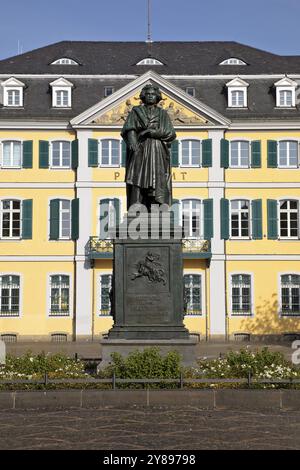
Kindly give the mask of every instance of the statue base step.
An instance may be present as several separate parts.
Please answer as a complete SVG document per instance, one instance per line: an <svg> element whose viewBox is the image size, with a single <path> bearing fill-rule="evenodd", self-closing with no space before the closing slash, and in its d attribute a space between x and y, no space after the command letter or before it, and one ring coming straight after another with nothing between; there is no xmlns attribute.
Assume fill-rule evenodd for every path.
<svg viewBox="0 0 300 470"><path fill-rule="evenodd" d="M111 354L116 352L126 357L132 352L137 350L142 351L147 348L154 347L159 348L161 354L164 355L171 351L176 351L180 354L183 366L196 366L197 354L196 347L199 342L199 338L190 336L189 338L180 340L176 339L168 340L135 340L113 339L107 338L101 340L100 342L102 349L102 353L101 355L102 359L97 370L101 370L111 364Z"/></svg>

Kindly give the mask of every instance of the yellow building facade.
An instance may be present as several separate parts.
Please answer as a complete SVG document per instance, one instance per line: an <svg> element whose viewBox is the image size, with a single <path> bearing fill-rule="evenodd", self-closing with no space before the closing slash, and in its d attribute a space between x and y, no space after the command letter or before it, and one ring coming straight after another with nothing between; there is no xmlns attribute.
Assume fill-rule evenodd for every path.
<svg viewBox="0 0 300 470"><path fill-rule="evenodd" d="M1 100L0 125L0 336L7 341L43 340L53 341L99 340L113 325L109 295L112 271L112 241L101 236L101 204L105 202L113 206L120 222L126 212L126 198L124 148L120 132L129 110L139 102L139 93L145 84L153 83L161 89L163 96L162 106L169 112L178 138L171 150L173 181L173 198L186 233L183 242L185 301L184 322L188 329L202 340L277 337L300 334L300 154L300 118L294 95L298 85L296 72L285 76L288 69L261 77L229 68L214 75L183 73L174 74L162 73L153 64L131 74L80 74L80 85L88 96L91 81L102 84L114 82L117 86L104 87L106 96L93 96L76 109L76 98L79 88L78 64L60 64L58 69L32 74L20 68L9 69L6 61L0 62ZM275 115L254 114L255 100L250 92L252 80L256 85L259 80L273 82ZM224 104L224 110L193 95L198 86L181 87L181 82L192 84L216 82L215 93ZM40 94L39 100L48 100L48 113L41 110L39 115L29 107L31 89ZM65 44L62 51L53 55L53 61L66 56ZM223 60L233 60L229 52L224 52ZM68 60L77 60L74 53Z"/></svg>

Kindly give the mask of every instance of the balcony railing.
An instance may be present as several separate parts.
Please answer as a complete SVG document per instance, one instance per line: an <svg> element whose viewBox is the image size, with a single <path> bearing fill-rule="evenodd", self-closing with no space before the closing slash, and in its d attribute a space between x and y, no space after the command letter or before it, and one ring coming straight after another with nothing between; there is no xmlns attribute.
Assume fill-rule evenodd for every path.
<svg viewBox="0 0 300 470"><path fill-rule="evenodd" d="M182 240L183 258L200 258L207 259L211 258L211 246L209 240L205 240L198 238L188 239L190 238L186 238ZM89 239L88 248L88 255L90 259L105 258L113 259L113 243L112 239L101 239L92 235Z"/></svg>

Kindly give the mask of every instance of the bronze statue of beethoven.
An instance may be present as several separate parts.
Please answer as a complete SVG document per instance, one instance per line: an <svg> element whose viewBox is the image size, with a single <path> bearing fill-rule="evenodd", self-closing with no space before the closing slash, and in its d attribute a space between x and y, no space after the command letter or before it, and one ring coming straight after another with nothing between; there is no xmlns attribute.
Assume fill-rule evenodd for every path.
<svg viewBox="0 0 300 470"><path fill-rule="evenodd" d="M158 87L148 83L142 90L140 94L140 98L143 104L132 108L124 124L121 134L127 145L126 172L125 179L127 186L127 210L132 204L139 203L145 205L150 212L152 204L166 204L171 207L172 201L172 195L170 149L171 142L177 137L169 116L165 110L156 105L162 100L161 92Z"/></svg>

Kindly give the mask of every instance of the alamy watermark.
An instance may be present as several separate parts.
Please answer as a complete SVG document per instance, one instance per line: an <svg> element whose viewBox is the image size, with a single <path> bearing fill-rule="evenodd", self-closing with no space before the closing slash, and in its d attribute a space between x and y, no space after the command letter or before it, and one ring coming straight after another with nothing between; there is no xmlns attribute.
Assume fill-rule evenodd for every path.
<svg viewBox="0 0 300 470"><path fill-rule="evenodd" d="M118 209L112 199L100 205L100 239L112 238L116 238L124 239L129 238L133 240L142 239L169 239L171 238L180 239L184 237L201 238L201 220L199 215L187 213L180 213L180 209L178 203L171 206L154 204L151 205L151 212L148 212L148 208L142 204L135 204L130 207L126 215L120 224L119 221Z"/></svg>

